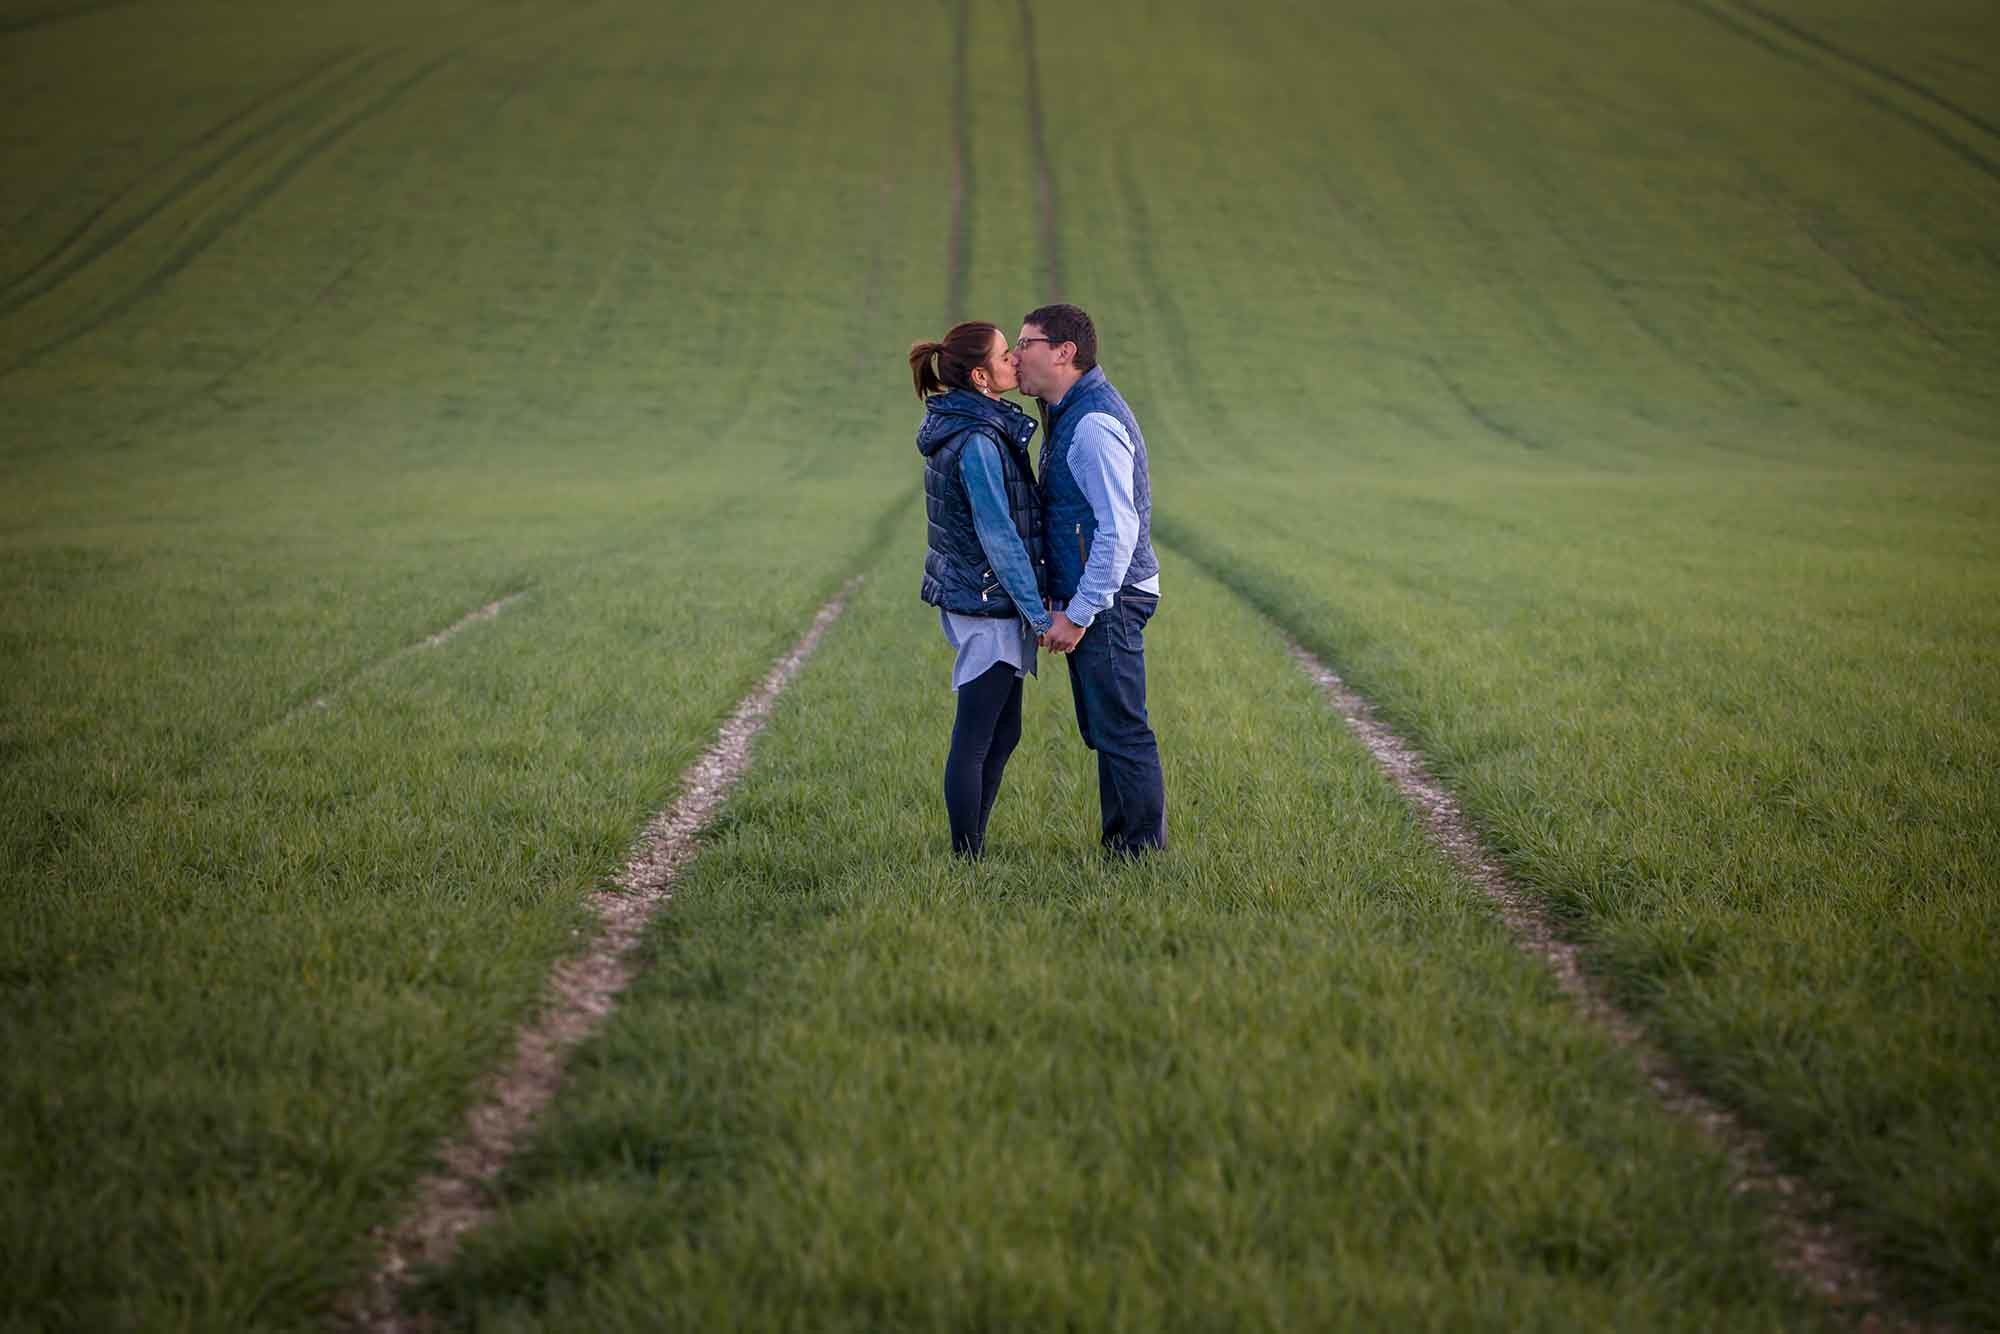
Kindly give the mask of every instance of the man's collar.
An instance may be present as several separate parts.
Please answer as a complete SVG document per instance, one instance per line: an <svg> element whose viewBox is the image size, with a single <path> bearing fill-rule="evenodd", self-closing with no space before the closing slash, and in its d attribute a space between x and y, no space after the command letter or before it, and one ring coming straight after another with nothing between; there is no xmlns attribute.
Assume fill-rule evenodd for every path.
<svg viewBox="0 0 2000 1334"><path fill-rule="evenodd" d="M1094 376L1101 378L1101 367L1094 366L1080 375L1070 385L1059 399L1049 404L1049 410L1052 414L1058 411L1063 403L1075 393L1076 389Z"/></svg>

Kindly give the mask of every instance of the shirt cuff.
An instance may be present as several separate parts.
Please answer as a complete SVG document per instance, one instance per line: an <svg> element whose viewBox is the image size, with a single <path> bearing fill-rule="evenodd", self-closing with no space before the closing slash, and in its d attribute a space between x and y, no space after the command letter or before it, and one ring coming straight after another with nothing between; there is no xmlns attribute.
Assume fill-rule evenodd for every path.
<svg viewBox="0 0 2000 1334"><path fill-rule="evenodd" d="M1071 597L1065 609L1065 614L1072 623L1080 628L1088 627L1103 608L1083 598Z"/></svg>

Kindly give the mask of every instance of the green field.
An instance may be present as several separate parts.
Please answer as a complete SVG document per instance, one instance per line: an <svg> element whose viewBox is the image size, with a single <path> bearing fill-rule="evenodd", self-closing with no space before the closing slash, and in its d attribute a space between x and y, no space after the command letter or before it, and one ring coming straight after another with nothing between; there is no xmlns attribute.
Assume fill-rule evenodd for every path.
<svg viewBox="0 0 2000 1334"><path fill-rule="evenodd" d="M851 576L866 582L778 709L744 780L644 947L649 966L500 1186L500 1215L409 1295L445 1328L1789 1329L1853 1323L1785 1278L1728 1163L1510 940L1285 652L1288 636L1320 655L1422 749L1512 874L1557 915L1595 973L1695 1080L1823 1189L1907 1312L1974 1330L2000 1320L2000 240L2000 17L1948 0L1887 13L1854 0L1606 0L1598 4L678 5L521 0L256 15L211 0L0 3L0 552L0 1330L321 1330L375 1262L369 1231L395 1217L644 827L731 709ZM1045 658L982 868L951 863L937 781L951 720L947 650L914 593L924 539L904 348L964 315L1003 325L1055 294L1087 306L1150 442L1164 593L1150 657L1175 846L1137 869L1096 860L1094 766L1075 737L1061 664Z"/></svg>

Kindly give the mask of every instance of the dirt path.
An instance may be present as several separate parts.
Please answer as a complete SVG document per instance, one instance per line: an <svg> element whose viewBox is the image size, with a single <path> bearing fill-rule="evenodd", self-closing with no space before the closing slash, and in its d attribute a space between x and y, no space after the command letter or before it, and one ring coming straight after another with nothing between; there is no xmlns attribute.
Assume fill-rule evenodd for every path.
<svg viewBox="0 0 2000 1334"><path fill-rule="evenodd" d="M715 742L684 774L679 798L648 824L618 878L618 890L597 893L589 902L600 928L582 954L559 962L551 971L541 1012L517 1031L513 1060L484 1079L460 1133L437 1147L440 1169L417 1183L403 1216L375 1233L380 1258L365 1288L341 1304L339 1315L348 1328L391 1334L428 1329L429 1321L403 1312L400 1296L414 1266L443 1264L455 1252L459 1237L494 1212L486 1186L503 1170L524 1135L561 1086L568 1054L600 1028L635 975L632 955L650 921L671 896L674 882L697 853L697 837L749 766L750 742L861 581L858 575L820 609L808 629L722 725Z"/></svg>
<svg viewBox="0 0 2000 1334"><path fill-rule="evenodd" d="M1778 1167L1763 1136L1727 1109L1697 1091L1675 1064L1583 969L1577 948L1562 938L1544 907L1513 881L1483 847L1452 794L1431 775L1421 754L1380 721L1367 701L1347 687L1336 674L1288 637L1287 649L1413 807L1435 843L1493 903L1521 949L1546 963L1562 990L1587 1017L1631 1053L1659 1100L1671 1111L1692 1121L1729 1156L1736 1192L1754 1195L1765 1210L1773 1254L1778 1266L1866 1331L1944 1331L1949 1326L1918 1321L1888 1301L1880 1275L1863 1256L1859 1245L1832 1222L1832 1202L1822 1190Z"/></svg>
<svg viewBox="0 0 2000 1334"><path fill-rule="evenodd" d="M467 613L451 624L361 669L345 682L279 719L279 723L288 722L308 709L324 709L329 707L334 696L342 690L386 668L410 654L443 646L472 625L495 618L511 605L527 595L528 590L523 589L490 602Z"/></svg>

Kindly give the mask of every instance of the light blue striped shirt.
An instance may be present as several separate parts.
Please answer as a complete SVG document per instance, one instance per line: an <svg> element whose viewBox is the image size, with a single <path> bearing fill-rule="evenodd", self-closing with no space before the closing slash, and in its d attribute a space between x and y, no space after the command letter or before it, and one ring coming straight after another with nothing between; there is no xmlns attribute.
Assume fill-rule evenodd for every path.
<svg viewBox="0 0 2000 1334"><path fill-rule="evenodd" d="M1098 526L1074 596L1068 602L1064 614L1075 624L1086 628L1100 611L1111 604L1131 564L1139 536L1139 518L1134 497L1135 449L1122 423L1108 413L1092 412L1080 419L1065 456L1069 468L1090 504ZM1158 573L1134 586L1143 592L1159 593Z"/></svg>

